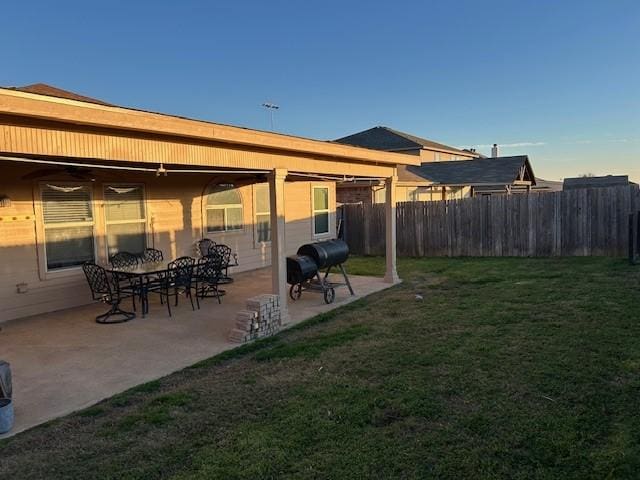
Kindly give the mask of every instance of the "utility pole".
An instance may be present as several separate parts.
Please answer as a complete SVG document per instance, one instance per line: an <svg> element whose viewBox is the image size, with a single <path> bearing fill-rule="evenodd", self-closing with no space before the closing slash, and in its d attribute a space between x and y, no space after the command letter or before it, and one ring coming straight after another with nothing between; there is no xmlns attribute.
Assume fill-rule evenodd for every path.
<svg viewBox="0 0 640 480"><path fill-rule="evenodd" d="M269 102L262 103L262 107L266 108L269 112L270 113L270 117L271 131L274 131L274 111L279 109L280 107L277 105L273 103Z"/></svg>

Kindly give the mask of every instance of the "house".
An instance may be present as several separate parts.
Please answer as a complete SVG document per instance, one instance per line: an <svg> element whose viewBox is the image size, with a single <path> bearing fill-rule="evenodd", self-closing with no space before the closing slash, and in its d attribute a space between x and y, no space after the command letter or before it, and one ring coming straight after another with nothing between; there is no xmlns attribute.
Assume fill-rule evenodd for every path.
<svg viewBox="0 0 640 480"><path fill-rule="evenodd" d="M479 158L471 160L423 163L419 166L400 166L398 173L398 198L406 198L406 201L417 200L444 200L459 199L483 195L500 194L527 193L536 182L529 160L526 155L490 158Z"/></svg>
<svg viewBox="0 0 640 480"><path fill-rule="evenodd" d="M378 126L338 139L334 142L366 148L394 152L399 152L419 156L421 163L458 161L482 158L481 154L471 149L463 150L403 132L384 126ZM337 197L339 203L380 203L384 198L384 190L379 182L374 180L338 184ZM416 190L415 182L410 181L408 185L401 185L398 190L398 201L406 201L418 199L415 192L419 192L420 199L431 199L431 189ZM458 189L448 189L447 198L454 197ZM425 187L433 182L426 180L419 185ZM441 195L435 195L440 199Z"/></svg>
<svg viewBox="0 0 640 480"><path fill-rule="evenodd" d="M587 188L600 188L615 187L633 185L634 183L629 181L628 175L608 175L606 176L587 176L581 177L565 178L563 184L563 189L566 190L582 189Z"/></svg>
<svg viewBox="0 0 640 480"><path fill-rule="evenodd" d="M169 258L193 254L195 242L205 236L228 245L238 254L239 264L235 271L252 270L271 265L272 292L286 298L286 258L302 244L336 236L336 181L348 176L357 179L379 178L390 188L387 197L387 282L396 282L395 251L395 192L398 165L420 165L419 157L249 129L117 106L43 84L24 87L0 89L0 246L2 321L89 303L91 298L80 265L89 260L105 265L112 254L120 250L138 251L149 245L164 251ZM281 315L286 318L286 301Z"/></svg>
<svg viewBox="0 0 640 480"><path fill-rule="evenodd" d="M528 157L520 156L489 158L480 158L472 160L435 162L424 163L419 166L399 166L398 171L398 181L396 193L397 201L432 201L460 199L483 195L527 193L536 182ZM348 198L359 198L358 202L342 202L347 203L371 202L376 203L384 203L386 188L379 182L353 180L353 182L338 184L338 200ZM344 190L351 191L345 195Z"/></svg>
<svg viewBox="0 0 640 480"><path fill-rule="evenodd" d="M431 162L455 160L466 160L481 157L479 153L469 149L462 150L413 135L383 126L378 126L334 140L338 143L372 149L416 155L420 157L421 162Z"/></svg>
<svg viewBox="0 0 640 480"><path fill-rule="evenodd" d="M386 127L379 126L336 140L336 142L380 150L409 153L420 157L421 166L399 167L398 174L397 201L428 201L460 199L480 195L521 193L529 191L536 183L528 156L498 157L498 146L494 144L492 150L492 157L487 157L472 149L459 149ZM337 198L339 203L382 203L385 197L385 187L378 181L372 180L357 181L338 183Z"/></svg>
<svg viewBox="0 0 640 480"><path fill-rule="evenodd" d="M535 183L531 188L532 193L538 193L557 192L563 190L563 181L546 180L538 177Z"/></svg>

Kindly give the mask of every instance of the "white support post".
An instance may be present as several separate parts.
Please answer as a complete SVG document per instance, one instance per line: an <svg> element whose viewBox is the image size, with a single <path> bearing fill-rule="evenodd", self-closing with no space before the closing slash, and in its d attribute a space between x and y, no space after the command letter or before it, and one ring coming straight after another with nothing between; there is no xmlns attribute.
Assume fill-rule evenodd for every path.
<svg viewBox="0 0 640 480"><path fill-rule="evenodd" d="M271 253L272 275L272 293L279 295L281 312L282 324L286 324L289 320L287 300L288 298L286 276L285 228L286 224L284 205L285 197L284 193L285 181L287 174L287 169L274 169L269 175L270 212L271 232Z"/></svg>
<svg viewBox="0 0 640 480"><path fill-rule="evenodd" d="M400 280L397 272L396 259L396 195L397 177L394 173L394 176L387 178L385 182L386 190L385 215L386 225L386 271L384 281L388 283L395 283Z"/></svg>

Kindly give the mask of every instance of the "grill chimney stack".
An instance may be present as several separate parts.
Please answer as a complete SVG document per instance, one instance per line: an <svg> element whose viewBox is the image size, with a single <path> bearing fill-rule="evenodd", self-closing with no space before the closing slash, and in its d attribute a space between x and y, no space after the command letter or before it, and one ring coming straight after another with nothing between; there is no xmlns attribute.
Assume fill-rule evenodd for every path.
<svg viewBox="0 0 640 480"><path fill-rule="evenodd" d="M494 143L491 150L491 156L492 158L496 158L500 155L499 154L498 144Z"/></svg>

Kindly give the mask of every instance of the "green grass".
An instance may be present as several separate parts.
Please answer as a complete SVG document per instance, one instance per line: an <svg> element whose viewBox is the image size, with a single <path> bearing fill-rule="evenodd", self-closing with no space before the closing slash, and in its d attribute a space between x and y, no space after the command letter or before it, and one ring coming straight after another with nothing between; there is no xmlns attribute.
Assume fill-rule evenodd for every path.
<svg viewBox="0 0 640 480"><path fill-rule="evenodd" d="M0 478L227 479L286 478L537 478L542 479L637 478L640 467L640 268L627 265L624 260L599 258L533 259L400 259L400 271L404 284L312 319L277 336L235 349L155 382L145 384L74 414L0 442ZM347 267L352 274L381 275L385 267L381 258L353 258Z"/></svg>

